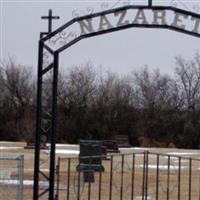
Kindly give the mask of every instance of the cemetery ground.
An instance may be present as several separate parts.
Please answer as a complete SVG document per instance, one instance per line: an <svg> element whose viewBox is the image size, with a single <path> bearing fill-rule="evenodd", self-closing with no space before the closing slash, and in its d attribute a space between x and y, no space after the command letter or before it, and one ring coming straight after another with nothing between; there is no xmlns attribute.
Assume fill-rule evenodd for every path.
<svg viewBox="0 0 200 200"><path fill-rule="evenodd" d="M80 180L80 199L88 199L88 190L91 190L91 195L90 199L98 199L100 194L103 200L109 199L110 187L112 191L112 199L117 200L121 198L120 191L123 191L123 200L129 200L132 191L134 195L134 200L140 200L144 191L143 190L143 168L144 157L142 152L148 151L153 153L149 155L148 166L148 194L148 200L152 200L156 199L156 184L159 184L157 197L160 200L168 199L173 200L178 199L178 194L181 200L191 199L198 200L200 196L200 161L196 160L192 161L192 166L190 171L189 166L189 160L183 157L191 157L196 159L200 159L200 150L169 149L161 148L121 148L119 153L113 154L112 179L112 183L110 182L111 174L110 172L111 160L110 154L102 163L105 169L102 173L96 171L94 176L95 180L91 185L83 182L83 178L81 173ZM77 197L78 172L75 170L78 163L78 145L57 145L56 152L56 162L60 156L60 166L59 186L60 190L59 195L59 200L67 199L67 192L70 200L76 199ZM11 155L13 156L24 155L24 199L27 200L32 199L34 155L34 149L24 149L25 143L21 142L0 142L0 155L3 156ZM41 160L42 171L48 174L48 168L49 154L48 150L41 150ZM157 169L156 160L157 158L155 153L160 153L166 155L159 158L159 179L157 179ZM170 161L167 155L181 156L181 171L178 170L179 162L179 157L170 157ZM12 182L7 185L10 189L4 192L4 193L8 192L17 186ZM123 168L123 176L121 176L122 168L122 157L120 153L125 154ZM40 183L43 187L47 187L47 182L44 181ZM134 174L133 171L133 152L136 153L134 159ZM69 156L70 158L70 176L68 172ZM8 189L0 183L0 191L2 192L1 186ZM14 178L15 174L11 173L11 179ZM168 168L168 162L170 162L170 166ZM191 187L191 191L189 193L189 187ZM48 199L46 195L43 199ZM98 192L100 187L101 193ZM190 194L192 198L188 198ZM132 180L134 176L134 183ZM177 193L181 190L180 194Z"/></svg>

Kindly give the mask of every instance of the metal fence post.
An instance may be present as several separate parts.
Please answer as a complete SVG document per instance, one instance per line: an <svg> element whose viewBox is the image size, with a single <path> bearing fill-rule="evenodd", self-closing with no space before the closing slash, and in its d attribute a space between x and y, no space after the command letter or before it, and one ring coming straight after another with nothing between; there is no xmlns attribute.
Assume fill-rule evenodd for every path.
<svg viewBox="0 0 200 200"><path fill-rule="evenodd" d="M192 199L199 199L199 178L196 174L200 161L198 158L187 157L183 157L176 155L171 155L163 153L158 153L146 151L141 152L136 152L125 154L110 155L110 160L104 161L106 172L103 176L101 170L98 177L96 175L97 181L91 182L91 169L92 157L82 157L82 159L89 159L89 163L87 163L88 170L84 171L77 170L77 165L76 165L80 158L75 157L71 158L59 158L57 169L57 181L56 196L55 200L62 199L85 199L89 200L94 198L93 195L95 191L96 199L122 199L120 200L130 199L131 195L131 200L136 199L144 200L153 199L158 200L162 199L169 200L175 199L180 200L184 198L189 200ZM186 180L183 185L180 180ZM86 180L88 184L82 185ZM178 164L174 165L173 160ZM86 173L85 178L83 173ZM182 194L183 191L186 194ZM65 166L63 161L65 161ZM16 193L15 198L16 200Z"/></svg>
<svg viewBox="0 0 200 200"><path fill-rule="evenodd" d="M59 198L59 193L60 187L59 189L60 177L60 156L58 159L58 162L56 166L56 183L57 181L56 185L56 189L55 200L58 200Z"/></svg>
<svg viewBox="0 0 200 200"><path fill-rule="evenodd" d="M23 200L23 187L24 171L24 156L22 155L17 158L18 162L18 172L19 178L18 176L19 180L17 195L17 199L19 200Z"/></svg>

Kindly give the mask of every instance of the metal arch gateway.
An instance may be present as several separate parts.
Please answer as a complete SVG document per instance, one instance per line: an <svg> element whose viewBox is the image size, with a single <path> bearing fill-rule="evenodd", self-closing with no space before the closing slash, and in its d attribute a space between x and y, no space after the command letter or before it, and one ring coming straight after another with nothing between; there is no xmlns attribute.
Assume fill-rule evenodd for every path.
<svg viewBox="0 0 200 200"><path fill-rule="evenodd" d="M48 34L39 40L38 63L37 99L36 128L35 151L34 178L34 186L33 199L37 200L47 192L50 200L54 200L55 152L55 144L57 127L57 95L59 59L59 54L66 49L83 39L103 34L134 27L137 28L154 28L167 29L176 31L200 38L200 16L199 14L184 10L169 6L170 7L162 6L152 6L152 0L149 0L149 4L146 6L134 6L130 5L88 15L81 17L75 18L62 26L53 32ZM44 75L51 71L53 77L52 88L51 111L47 114L50 116L49 121L50 129L45 129L44 126L45 109L43 107L43 84ZM40 168L40 154L41 134L47 134L48 131L51 146L50 147L50 155L49 176L45 175ZM40 193L39 192L39 175L41 175L49 181L49 187ZM49 61L45 58L50 58L50 61Z"/></svg>

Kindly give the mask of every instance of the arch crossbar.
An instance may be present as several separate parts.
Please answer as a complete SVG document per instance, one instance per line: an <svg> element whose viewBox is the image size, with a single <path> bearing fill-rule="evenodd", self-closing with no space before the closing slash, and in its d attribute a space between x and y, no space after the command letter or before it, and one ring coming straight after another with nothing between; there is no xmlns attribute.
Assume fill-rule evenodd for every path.
<svg viewBox="0 0 200 200"><path fill-rule="evenodd" d="M55 168L55 149L57 118L57 91L58 79L59 57L59 53L67 49L71 46L83 39L121 30L131 28L151 28L168 29L200 38L200 16L199 14L173 7L159 6L152 6L151 3L147 6L135 6L131 5L123 7L111 9L109 10L75 18L65 24L53 32L48 34L39 40L38 61L38 71L37 94L37 103L36 126L35 153L34 176L34 186L33 199L37 200L45 194L48 193L48 198L51 200L55 199L54 190ZM44 75L51 71L52 73L52 95L50 111L50 127L47 132L44 131L42 121L44 116L43 99L43 83ZM40 152L41 138L42 134L48 134L50 146L49 175L42 172L40 164L41 157ZM42 176L49 181L49 186L41 192L39 182L41 176ZM136 11L134 22L128 23L124 16L130 11ZM69 41L64 31L72 26L77 25L76 29L78 33L74 35L70 31L68 36L73 36ZM174 23L170 24L159 22L161 21L165 22L165 16L167 12L174 15ZM150 12L151 10L154 14L154 23L148 23L146 20L145 12ZM187 20L187 23L192 22L193 24L193 30L186 29L182 23L182 20ZM112 25L108 18L111 16L118 16L118 25ZM96 23L92 24L91 20L100 20L98 30L93 30ZM45 65L44 61L45 53L52 59L51 62ZM63 41L56 45L57 41ZM142 20L142 24L138 22ZM119 22L121 19L121 25Z"/></svg>

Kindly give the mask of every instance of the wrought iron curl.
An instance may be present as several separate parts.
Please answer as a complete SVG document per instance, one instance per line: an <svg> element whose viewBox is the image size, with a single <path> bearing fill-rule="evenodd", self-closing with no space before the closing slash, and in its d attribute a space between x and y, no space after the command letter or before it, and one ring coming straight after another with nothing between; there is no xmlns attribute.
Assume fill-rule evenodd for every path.
<svg viewBox="0 0 200 200"><path fill-rule="evenodd" d="M75 18L85 15L88 15L94 13L94 8L90 7L88 7L84 10L77 9L72 12L72 17Z"/></svg>
<svg viewBox="0 0 200 200"><path fill-rule="evenodd" d="M123 5L126 6L130 5L131 4L131 0L125 0L124 2L123 0Z"/></svg>
<svg viewBox="0 0 200 200"><path fill-rule="evenodd" d="M171 3L172 8L173 7L177 7L177 8L181 6L182 7L185 9L190 10L190 8L183 2L179 0L172 0Z"/></svg>
<svg viewBox="0 0 200 200"><path fill-rule="evenodd" d="M67 31L63 31L59 33L58 33L56 37L57 38L52 38L50 42L52 43L50 44L57 45L55 44L63 45L68 43L76 38L77 38L77 34L73 31L72 31L68 33L65 32Z"/></svg>
<svg viewBox="0 0 200 200"><path fill-rule="evenodd" d="M118 4L123 0L117 0L114 4L113 1L111 6L109 2L103 2L101 5L101 9L104 10L111 9L117 6L118 6Z"/></svg>
<svg viewBox="0 0 200 200"><path fill-rule="evenodd" d="M133 0L116 0L114 1L103 1L100 5L100 10L103 11L111 9L122 6L126 6L138 3L148 3L148 0L144 1L140 0L141 1ZM200 3L196 3L195 5L191 6L191 7L187 5L187 3L182 0L170 0L165 2L172 7L178 8L182 8L189 11L200 12ZM75 18L86 15L93 14L95 10L95 9L91 7L87 7L87 8L83 10L79 9L74 10L72 13L72 17ZM155 1L154 3L156 3Z"/></svg>
<svg viewBox="0 0 200 200"><path fill-rule="evenodd" d="M101 2L100 9L101 11L105 11L106 10L115 8L121 6L126 6L131 4L131 1L135 2L132 0L116 0L116 2L110 1L111 2L105 1L102 3ZM87 7L85 10L81 10L79 9L73 10L72 15L73 18L75 18L86 15L93 14L95 10L91 7Z"/></svg>
<svg viewBox="0 0 200 200"><path fill-rule="evenodd" d="M171 0L170 6L178 8L180 8L180 7L188 11L197 12L197 13L200 12L200 2L198 3L197 3L191 7L188 6L184 1L180 0Z"/></svg>
<svg viewBox="0 0 200 200"><path fill-rule="evenodd" d="M200 13L200 2L199 4L193 5L193 7L192 8L195 12Z"/></svg>
<svg viewBox="0 0 200 200"><path fill-rule="evenodd" d="M112 9L121 5L122 6L126 6L131 4L131 0L117 0L117 1L113 3L113 2L108 3L110 2L103 2L100 7L101 7L101 9L102 11L110 9Z"/></svg>
<svg viewBox="0 0 200 200"><path fill-rule="evenodd" d="M43 58L43 67L47 67L51 62L50 57L51 57L48 51L44 51Z"/></svg>

